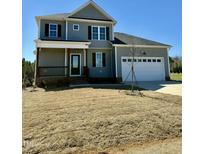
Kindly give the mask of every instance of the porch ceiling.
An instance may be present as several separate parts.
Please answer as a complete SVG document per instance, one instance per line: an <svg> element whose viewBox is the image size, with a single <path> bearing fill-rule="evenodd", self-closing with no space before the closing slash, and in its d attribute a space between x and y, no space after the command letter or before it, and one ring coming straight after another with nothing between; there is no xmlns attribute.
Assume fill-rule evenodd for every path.
<svg viewBox="0 0 205 154"><path fill-rule="evenodd" d="M39 40L35 40L36 46L36 47L43 48L66 48L81 49L88 49L91 42L81 41L63 41L65 40L61 41L47 40L43 40L37 39Z"/></svg>

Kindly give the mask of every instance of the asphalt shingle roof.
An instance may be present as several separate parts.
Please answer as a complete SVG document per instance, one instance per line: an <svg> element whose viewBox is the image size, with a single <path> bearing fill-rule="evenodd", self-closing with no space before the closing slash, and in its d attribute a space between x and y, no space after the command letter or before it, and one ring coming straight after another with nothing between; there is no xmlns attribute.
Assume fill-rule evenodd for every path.
<svg viewBox="0 0 205 154"><path fill-rule="evenodd" d="M171 46L166 44L165 44L150 40L135 36L123 33L115 32L114 35L115 38L114 41L112 41L113 44L132 45L149 45L164 46Z"/></svg>

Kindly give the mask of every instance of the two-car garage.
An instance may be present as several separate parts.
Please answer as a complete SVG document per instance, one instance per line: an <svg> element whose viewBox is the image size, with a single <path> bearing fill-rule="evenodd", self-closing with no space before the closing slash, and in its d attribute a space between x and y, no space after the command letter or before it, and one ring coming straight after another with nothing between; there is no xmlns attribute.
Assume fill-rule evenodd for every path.
<svg viewBox="0 0 205 154"><path fill-rule="evenodd" d="M133 71L137 81L156 81L165 80L165 75L164 58L162 57L124 57L125 56L121 57L121 61L122 79L125 83L126 82L132 81L132 72L131 74L132 67L133 65L134 71Z"/></svg>
<svg viewBox="0 0 205 154"><path fill-rule="evenodd" d="M132 74L134 74L135 80L138 81L159 81L168 80L170 77L169 54L168 52L171 47L170 45L165 44L150 40L124 33L115 33L115 40L112 42L114 47L115 67L115 77L119 80L125 82L133 81L132 80ZM134 73L131 73L132 65L133 67Z"/></svg>

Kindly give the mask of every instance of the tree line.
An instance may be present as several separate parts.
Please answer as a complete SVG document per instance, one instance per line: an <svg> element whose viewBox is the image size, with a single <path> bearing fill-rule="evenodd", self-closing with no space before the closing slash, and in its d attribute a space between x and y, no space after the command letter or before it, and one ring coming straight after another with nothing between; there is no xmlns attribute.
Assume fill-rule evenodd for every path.
<svg viewBox="0 0 205 154"><path fill-rule="evenodd" d="M170 67L170 72L173 73L182 73L182 57L176 56L174 57L169 57Z"/></svg>
<svg viewBox="0 0 205 154"><path fill-rule="evenodd" d="M24 59L26 58L23 58L22 61L22 84L23 88L26 87L32 86L34 82L35 67L35 63L33 62L31 62Z"/></svg>

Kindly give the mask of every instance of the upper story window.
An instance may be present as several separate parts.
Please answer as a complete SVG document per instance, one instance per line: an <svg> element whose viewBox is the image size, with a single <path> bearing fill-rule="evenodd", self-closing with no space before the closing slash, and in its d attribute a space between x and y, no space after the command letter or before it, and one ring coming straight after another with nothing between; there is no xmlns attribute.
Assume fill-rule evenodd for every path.
<svg viewBox="0 0 205 154"><path fill-rule="evenodd" d="M79 31L79 24L73 24L73 30L75 31Z"/></svg>
<svg viewBox="0 0 205 154"><path fill-rule="evenodd" d="M106 40L106 27L102 26L92 26L92 40Z"/></svg>
<svg viewBox="0 0 205 154"><path fill-rule="evenodd" d="M98 27L94 26L92 28L92 40L98 40Z"/></svg>
<svg viewBox="0 0 205 154"><path fill-rule="evenodd" d="M56 24L54 24L50 23L49 26L49 37L53 37L56 38L58 33L57 30L58 25Z"/></svg>
<svg viewBox="0 0 205 154"><path fill-rule="evenodd" d="M106 28L104 27L100 27L100 40L106 40Z"/></svg>

